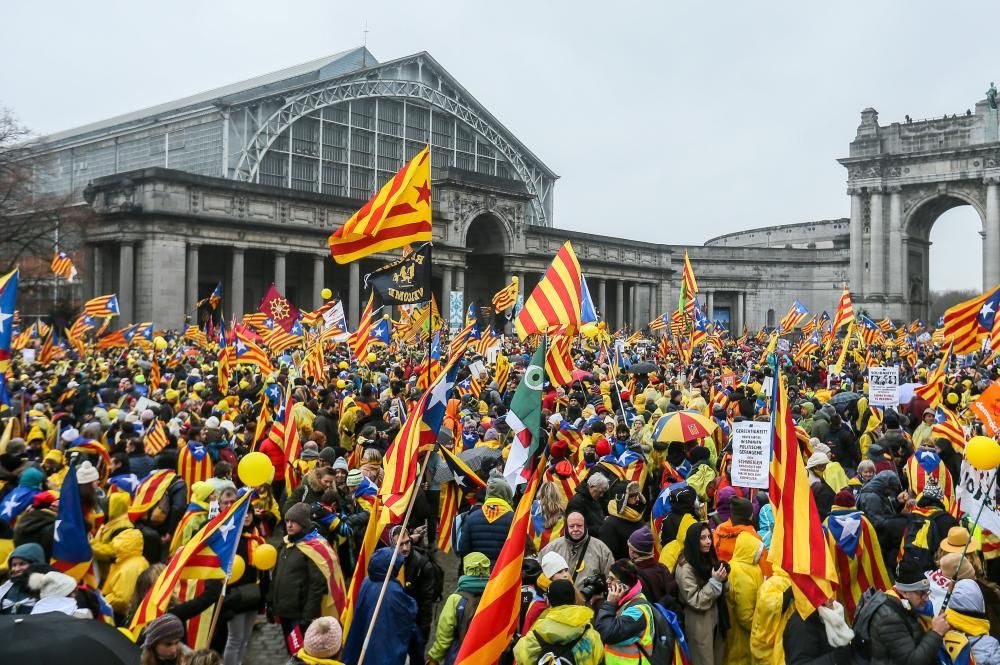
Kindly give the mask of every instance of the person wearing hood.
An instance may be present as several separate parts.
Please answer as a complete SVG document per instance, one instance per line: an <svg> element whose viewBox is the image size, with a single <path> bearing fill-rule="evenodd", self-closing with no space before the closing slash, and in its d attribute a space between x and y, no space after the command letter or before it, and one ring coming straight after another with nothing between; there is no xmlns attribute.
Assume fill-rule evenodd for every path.
<svg viewBox="0 0 1000 665"><path fill-rule="evenodd" d="M589 534L583 514L577 512L568 512L566 519L566 528L563 536L553 540L539 552L539 559L545 562L547 556L551 551L559 554L569 567L571 580L579 589L587 578L599 573L605 575L614 560L610 550L601 540Z"/></svg>
<svg viewBox="0 0 1000 665"><path fill-rule="evenodd" d="M342 628L336 617L320 617L311 623L304 635L302 648L295 655L296 662L306 665L343 665L335 658L342 648Z"/></svg>
<svg viewBox="0 0 1000 665"><path fill-rule="evenodd" d="M914 430L912 436L912 442L915 447L919 448L925 440L931 439L936 412L933 408L928 408L923 411L920 424Z"/></svg>
<svg viewBox="0 0 1000 665"><path fill-rule="evenodd" d="M595 614L590 608L576 604L576 591L570 580L562 579L550 583L548 591L548 608L543 611L531 628L519 639L514 648L514 658L517 665L533 665L541 661L546 654L563 654L569 650L576 665L599 665L605 656L601 635L591 625Z"/></svg>
<svg viewBox="0 0 1000 665"><path fill-rule="evenodd" d="M323 494L334 486L334 472L332 468L322 467L317 467L309 471L303 476L302 481L296 488L289 493L282 506L284 513L298 503L312 504L321 500Z"/></svg>
<svg viewBox="0 0 1000 665"><path fill-rule="evenodd" d="M14 548L8 557L7 562L9 577L0 587L0 615L25 614L30 614L38 599L37 593L29 588L29 579L32 573L49 571L48 561L41 546L36 543L25 543Z"/></svg>
<svg viewBox="0 0 1000 665"><path fill-rule="evenodd" d="M197 531L201 529L208 520L209 501L214 491L213 485L205 481L198 481L193 484L190 502L175 531L170 544L169 552L171 556L191 539Z"/></svg>
<svg viewBox="0 0 1000 665"><path fill-rule="evenodd" d="M566 507L566 513L577 512L584 516L588 530L592 532L598 532L606 517L602 500L611 485L606 475L600 473L591 473L584 482L578 485L574 494L569 500Z"/></svg>
<svg viewBox="0 0 1000 665"><path fill-rule="evenodd" d="M13 526L20 515L31 506L36 495L40 493L45 480L45 475L42 470L32 466L24 469L18 479L17 486L3 497L3 501L0 505L0 519L9 525Z"/></svg>
<svg viewBox="0 0 1000 665"><path fill-rule="evenodd" d="M166 613L156 618L145 627L140 661L140 665L185 665L189 660L192 651L183 641L186 633L185 626L181 619L170 613Z"/></svg>
<svg viewBox="0 0 1000 665"><path fill-rule="evenodd" d="M595 626L605 646L605 664L610 665L624 665L628 663L640 663L651 660L654 638L664 638L655 634L655 619L653 613L657 611L643 594L641 581L633 563L626 559L613 562L607 576L608 584L607 597L598 609Z"/></svg>
<svg viewBox="0 0 1000 665"><path fill-rule="evenodd" d="M792 582L789 576L780 568L775 568L774 575L765 579L759 589L751 628L749 646L753 662L760 665L781 665L785 663L784 639L784 630L791 615L796 612L793 601Z"/></svg>
<svg viewBox="0 0 1000 665"><path fill-rule="evenodd" d="M65 457L62 451L57 449L53 449L45 454L41 466L47 477L46 482L47 489L59 492L69 467L65 463Z"/></svg>
<svg viewBox="0 0 1000 665"><path fill-rule="evenodd" d="M426 662L430 664L447 663L454 663L460 646L477 608L490 575L490 560L478 551L463 556L463 573L458 580L456 591L448 596L438 617L435 639L428 652Z"/></svg>
<svg viewBox="0 0 1000 665"><path fill-rule="evenodd" d="M386 547L377 550L373 553L368 565L368 575L363 582L359 594L341 658L348 665L357 665L370 626L371 634L365 657L365 662L376 663L404 663L408 656L411 663L423 662L423 641L416 621L417 615L417 604L405 591L397 578L403 562L397 555L390 572L393 548ZM383 585L386 585L378 617L373 616Z"/></svg>
<svg viewBox="0 0 1000 665"><path fill-rule="evenodd" d="M729 579L730 591L726 596L730 627L726 635L725 662L730 665L749 665L753 662L750 650L750 638L759 589L763 583L764 577L760 563L767 553L759 539L747 532L740 532L736 538L735 545L730 561L731 569Z"/></svg>
<svg viewBox="0 0 1000 665"><path fill-rule="evenodd" d="M987 616L984 597L980 588L974 580L964 579L955 583L950 602L944 614L952 629L951 633L957 633L959 637L958 643L964 640L967 646L962 648L963 653L968 648L975 660L976 665L1000 665L1000 642L990 634L990 622ZM952 642L950 633L946 637L946 642Z"/></svg>
<svg viewBox="0 0 1000 665"><path fill-rule="evenodd" d="M836 494L834 490L825 479L825 471L831 462L830 458L825 452L817 451L810 456L806 463L807 477L821 521L825 519L832 508Z"/></svg>
<svg viewBox="0 0 1000 665"><path fill-rule="evenodd" d="M719 560L713 547L711 531L707 523L701 522L688 529L685 535L683 551L675 572L680 601L685 608L685 632L691 656L692 665L720 665L723 661L726 628L728 617L724 603L724 595L728 589L729 565Z"/></svg>
<svg viewBox="0 0 1000 665"><path fill-rule="evenodd" d="M694 489L702 502L708 502L707 489L710 483L716 478L717 474L711 463L711 451L705 446L698 445L690 450L688 457L691 464L691 469L686 479L688 486Z"/></svg>
<svg viewBox="0 0 1000 665"><path fill-rule="evenodd" d="M745 533L762 543L762 539L752 524L752 505L750 501L734 495L730 501L730 518L719 525L713 533L713 542L716 555L722 561L728 561L732 559L739 534ZM770 574L770 565L765 565L765 573ZM764 559L766 564L766 549Z"/></svg>
<svg viewBox="0 0 1000 665"><path fill-rule="evenodd" d="M862 487L857 496L857 506L865 515L877 530L881 529L887 521L898 513L898 505L902 488L898 474L894 471L879 471L875 476Z"/></svg>
<svg viewBox="0 0 1000 665"><path fill-rule="evenodd" d="M495 564L501 550L506 541L513 518L511 503L513 499L513 492L505 480L499 476L494 476L489 479L486 490L486 501L477 509L473 509L465 519L456 552L461 557L473 552L480 552L489 558L491 565Z"/></svg>
<svg viewBox="0 0 1000 665"><path fill-rule="evenodd" d="M626 485L624 490L608 503L609 515L601 526L597 537L607 545L614 559L622 559L628 557L628 538L643 525L643 512L646 504L638 482L630 481Z"/></svg>
<svg viewBox="0 0 1000 665"><path fill-rule="evenodd" d="M824 442L829 438L830 426L830 416L835 412L834 407L825 404L824 407L819 409L813 414L811 426L809 433L812 437Z"/></svg>
<svg viewBox="0 0 1000 665"><path fill-rule="evenodd" d="M142 555L143 537L139 530L131 528L120 532L112 539L111 544L115 554L115 560L103 585L101 591L107 601L115 612L116 623L123 625L130 601L134 594L137 579L150 565Z"/></svg>

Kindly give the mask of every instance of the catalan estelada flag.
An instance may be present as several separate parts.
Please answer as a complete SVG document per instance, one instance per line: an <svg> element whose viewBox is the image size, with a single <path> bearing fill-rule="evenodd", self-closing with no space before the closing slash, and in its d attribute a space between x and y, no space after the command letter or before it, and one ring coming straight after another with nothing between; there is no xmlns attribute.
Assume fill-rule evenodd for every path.
<svg viewBox="0 0 1000 665"><path fill-rule="evenodd" d="M184 580L224 579L231 572L237 546L242 530L242 525L253 493L245 487L235 502L227 509L211 520L186 544L173 556L138 606L129 627L130 631L136 639L143 627L167 611L168 605L178 586Z"/></svg>
<svg viewBox="0 0 1000 665"><path fill-rule="evenodd" d="M116 294L110 294L97 297L90 300L84 304L84 313L93 317L100 317L117 316L120 312Z"/></svg>
<svg viewBox="0 0 1000 665"><path fill-rule="evenodd" d="M144 443L144 447L146 454L155 456L169 444L169 438L163 425L158 419L154 418L146 433Z"/></svg>
<svg viewBox="0 0 1000 665"><path fill-rule="evenodd" d="M517 506L506 541L497 559L455 661L456 665L484 665L498 662L514 633L520 616L521 592L521 573L530 520L530 511L545 463L544 455Z"/></svg>
<svg viewBox="0 0 1000 665"><path fill-rule="evenodd" d="M431 161L429 147L425 147L388 182L382 187L376 195L329 237L328 242L333 259L341 265L363 258L372 254L432 240L432 207L430 169Z"/></svg>
<svg viewBox="0 0 1000 665"><path fill-rule="evenodd" d="M457 355L449 360L442 372L436 377L417 402L404 424L387 451L384 462L385 475L379 493L384 508L379 516L384 526L402 521L416 484L418 458L422 450L430 450L436 440L444 418L449 395L455 384L458 364L463 355Z"/></svg>
<svg viewBox="0 0 1000 665"><path fill-rule="evenodd" d="M155 507L178 475L173 471L166 469L153 471L144 479L140 483L133 496L128 512L130 521L135 522L142 518L149 510Z"/></svg>
<svg viewBox="0 0 1000 665"><path fill-rule="evenodd" d="M907 461L904 469L908 482L909 489L915 496L921 494L928 483L932 481L938 485L942 491L948 508L955 507L957 498L953 479L947 467L943 462L936 450L921 448L914 452Z"/></svg>
<svg viewBox="0 0 1000 665"><path fill-rule="evenodd" d="M68 281L72 281L78 273L71 258L64 252L56 252L51 263L50 268L55 275Z"/></svg>
<svg viewBox="0 0 1000 665"><path fill-rule="evenodd" d="M498 313L506 310L512 307L516 304L519 291L519 281L518 277L514 276L511 283L499 291L493 296L492 303L494 307L494 311Z"/></svg>
<svg viewBox="0 0 1000 665"><path fill-rule="evenodd" d="M261 373L265 375L272 373L274 369L266 352L254 342L238 326L235 330L235 365L252 365L257 367Z"/></svg>
<svg viewBox="0 0 1000 665"><path fill-rule="evenodd" d="M945 384L945 380L952 355L954 351L954 342L948 346L941 360L938 364L927 376L925 380L925 384L914 388L914 394L928 402L932 408L939 406L942 400Z"/></svg>
<svg viewBox="0 0 1000 665"><path fill-rule="evenodd" d="M92 558L92 551L88 538L88 531L83 512L79 491L75 465L71 465L64 478L60 491L60 499L55 524L51 563L55 569L68 575L81 582L90 569Z"/></svg>
<svg viewBox="0 0 1000 665"><path fill-rule="evenodd" d="M347 606L347 592L342 570L336 550L314 529L294 544L300 552L316 565L323 575L327 583L327 588L322 601L321 610L323 616L339 616Z"/></svg>
<svg viewBox="0 0 1000 665"><path fill-rule="evenodd" d="M177 472L183 478L187 485L187 497L190 501L193 484L200 481L206 481L213 476L213 464L207 449L203 444L193 441L189 441L179 447Z"/></svg>
<svg viewBox="0 0 1000 665"><path fill-rule="evenodd" d="M485 484L471 468L451 450L439 445L437 451L453 476L450 480L441 483L441 491L439 499L439 524L437 534L438 548L446 552L451 550L451 540L454 524L454 519L457 514L459 505L462 498L466 493L485 488Z"/></svg>
<svg viewBox="0 0 1000 665"><path fill-rule="evenodd" d="M371 334L377 321L376 316L376 308L374 304L374 290L371 294L359 320L358 329L349 335L348 345L354 358L360 362L364 360L367 355L368 348L372 340Z"/></svg>
<svg viewBox="0 0 1000 665"><path fill-rule="evenodd" d="M572 337L567 335L562 335L552 338L546 357L545 369L552 385L557 386L569 386L573 381L572 376L575 366L571 355Z"/></svg>
<svg viewBox="0 0 1000 665"><path fill-rule="evenodd" d="M807 309L801 302L796 299L786 314L781 320L779 324L780 334L787 334L803 323L808 318L809 314Z"/></svg>
<svg viewBox="0 0 1000 665"><path fill-rule="evenodd" d="M196 302L196 308L199 308L203 306L208 305L215 311L221 302L222 296L222 283L218 282L216 286L208 297L207 297Z"/></svg>
<svg viewBox="0 0 1000 665"><path fill-rule="evenodd" d="M997 308L1000 304L1000 285L980 296L958 304L945 311L943 324L944 338L953 343L953 352L960 355L970 353L979 350L979 345L983 337L992 331Z"/></svg>
<svg viewBox="0 0 1000 665"><path fill-rule="evenodd" d="M772 401L773 447L770 471L770 491L775 520L771 546L768 557L773 565L784 570L792 580L797 608L802 616L808 616L820 605L833 596L838 580L831 553L828 547L799 447L785 383L780 375L775 378L776 387Z"/></svg>
<svg viewBox="0 0 1000 665"><path fill-rule="evenodd" d="M582 323L582 302L583 298L582 275L579 262L570 242L568 240L555 256L552 263L526 301L515 319L515 327L521 340L532 334L545 334L550 328L564 326L569 331L580 327Z"/></svg>
<svg viewBox="0 0 1000 665"><path fill-rule="evenodd" d="M10 364L13 335L13 323L12 319L14 315L19 281L19 271L16 269L0 278L0 373L6 372Z"/></svg>
<svg viewBox="0 0 1000 665"><path fill-rule="evenodd" d="M293 408L294 404L291 390L285 390L285 398L275 413L274 419L268 434L268 439L280 448L284 453L288 464L291 465L301 454L302 448ZM292 490L298 485L298 477L292 473L286 473L286 477L293 483Z"/></svg>
<svg viewBox="0 0 1000 665"><path fill-rule="evenodd" d="M874 527L861 511L851 508L835 508L824 522L828 545L834 559L841 583L837 591L838 599L847 611L847 615L853 617L857 606L864 591L871 588L886 591L892 586Z"/></svg>
<svg viewBox="0 0 1000 665"><path fill-rule="evenodd" d="M694 301L694 297L699 291L693 268L690 262L687 250L685 250L684 261L678 307L678 311L683 312L690 316L693 314L692 308Z"/></svg>
<svg viewBox="0 0 1000 665"><path fill-rule="evenodd" d="M963 454L966 443L966 434L963 426L955 413L938 406L935 410L935 417L931 432L931 439L943 438L952 443L956 451ZM996 422L991 413L988 417L975 407L981 402L981 398L970 405L970 410L977 415L982 422L991 424ZM987 433L992 436L996 433L995 429L991 431L991 427L986 427Z"/></svg>

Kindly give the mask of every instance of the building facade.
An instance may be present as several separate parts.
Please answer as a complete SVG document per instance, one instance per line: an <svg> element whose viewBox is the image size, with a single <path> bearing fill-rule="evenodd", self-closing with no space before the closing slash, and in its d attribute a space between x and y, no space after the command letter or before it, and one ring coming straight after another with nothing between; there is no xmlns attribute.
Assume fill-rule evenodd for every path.
<svg viewBox="0 0 1000 665"><path fill-rule="evenodd" d="M851 220L836 220L754 230L715 238L702 246L677 246L573 232L571 219L555 224L554 187L558 177L426 52L380 64L364 47L191 97L47 137L33 146L39 192L72 195L95 212L76 257L83 279L81 298L117 292L124 321L153 321L157 327L176 328L195 313L195 303L222 281L225 313L254 311L270 283L306 310L319 305L322 287L329 287L345 301L351 324L355 323L362 303L363 275L391 257L377 256L341 267L330 260L325 239L424 145L431 144L434 224L434 285L443 311L471 302L484 303L515 275L529 293L563 242L572 240L599 312L612 326L642 327L658 314L676 308L679 268L686 250L694 264L706 313L735 327L774 325L797 297L814 313L833 307L851 268Z"/></svg>

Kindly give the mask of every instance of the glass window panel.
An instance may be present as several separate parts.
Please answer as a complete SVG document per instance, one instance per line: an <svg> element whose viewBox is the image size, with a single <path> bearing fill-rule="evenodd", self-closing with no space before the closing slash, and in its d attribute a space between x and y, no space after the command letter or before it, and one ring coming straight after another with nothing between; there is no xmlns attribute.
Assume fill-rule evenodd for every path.
<svg viewBox="0 0 1000 665"><path fill-rule="evenodd" d="M437 147L452 149L454 146L454 135L453 137L454 124L452 118L441 113L435 113L432 120L433 128L432 144Z"/></svg>
<svg viewBox="0 0 1000 665"><path fill-rule="evenodd" d="M317 179L318 161L314 159L303 157L293 156L292 163L292 177L291 181L292 189L303 191L317 191Z"/></svg>
<svg viewBox="0 0 1000 665"><path fill-rule="evenodd" d="M334 105L323 108L323 117L327 120L343 124L348 124L349 111L347 102Z"/></svg>
<svg viewBox="0 0 1000 665"><path fill-rule="evenodd" d="M473 155L459 151L456 156L456 167L460 169L471 171L474 169L475 159Z"/></svg>
<svg viewBox="0 0 1000 665"><path fill-rule="evenodd" d="M473 152L475 147L474 136L472 132L462 125L460 123L457 127L456 147L460 151Z"/></svg>
<svg viewBox="0 0 1000 665"><path fill-rule="evenodd" d="M292 145L294 154L301 154L313 156L318 156L319 152L319 121L308 117L304 117L294 122L292 128Z"/></svg>
<svg viewBox="0 0 1000 665"><path fill-rule="evenodd" d="M380 99L378 107L378 114L379 122L378 129L379 133L389 134L393 136L401 136L402 126L403 104L394 100Z"/></svg>
<svg viewBox="0 0 1000 665"><path fill-rule="evenodd" d="M407 105L406 127L406 138L412 140L427 143L429 136L429 113L427 109L413 105Z"/></svg>
<svg viewBox="0 0 1000 665"><path fill-rule="evenodd" d="M259 179L261 184L283 187L287 187L288 165L288 158L286 154L268 151L261 161L259 172Z"/></svg>
<svg viewBox="0 0 1000 665"><path fill-rule="evenodd" d="M356 127L367 129L374 129L374 123L375 104L374 100L359 100L351 102L351 124Z"/></svg>
<svg viewBox="0 0 1000 665"><path fill-rule="evenodd" d="M389 136L385 136L380 134L378 138L378 169L383 170L397 171L403 166L402 153L402 148L400 139Z"/></svg>
<svg viewBox="0 0 1000 665"><path fill-rule="evenodd" d="M271 150L283 151L287 153L289 144L289 131L287 128L278 136L272 144Z"/></svg>
<svg viewBox="0 0 1000 665"><path fill-rule="evenodd" d="M370 198L374 191L374 172L370 169L363 168L354 166L351 170L350 179L350 196L355 198L366 199Z"/></svg>
<svg viewBox="0 0 1000 665"><path fill-rule="evenodd" d="M374 133L362 130L352 130L351 143L351 163L359 166L372 168L374 165Z"/></svg>

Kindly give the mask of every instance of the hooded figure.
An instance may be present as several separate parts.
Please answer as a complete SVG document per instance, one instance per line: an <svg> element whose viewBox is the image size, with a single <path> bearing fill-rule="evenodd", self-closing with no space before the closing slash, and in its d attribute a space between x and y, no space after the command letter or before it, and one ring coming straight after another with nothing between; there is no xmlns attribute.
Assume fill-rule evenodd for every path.
<svg viewBox="0 0 1000 665"><path fill-rule="evenodd" d="M109 574L101 590L107 601L113 609L117 617L124 617L134 594L137 579L149 566L147 560L142 556L143 538L140 530L132 528L122 531L112 539L111 546L115 554L115 562L111 565Z"/></svg>
<svg viewBox="0 0 1000 665"><path fill-rule="evenodd" d="M880 471L860 489L857 499L857 507L864 512L866 516L876 529L880 529L885 523L897 513L895 497L902 489L898 474L893 471Z"/></svg>
<svg viewBox="0 0 1000 665"><path fill-rule="evenodd" d="M730 591L726 598L728 609L730 627L726 635L725 663L732 665L749 665L752 661L750 649L750 637L759 589L763 583L763 574L759 563L765 552L763 544L759 539L747 532L742 532L737 535L731 559L731 570L729 579Z"/></svg>
<svg viewBox="0 0 1000 665"><path fill-rule="evenodd" d="M45 572L50 569L46 566L48 560L41 546L36 543L25 543L13 549L7 560L7 564L12 576L0 586L0 615L21 614L29 614L38 599L38 594L29 588L29 577L34 572Z"/></svg>
<svg viewBox="0 0 1000 665"><path fill-rule="evenodd" d="M478 510L474 508L465 520L461 533L456 554L462 556L474 552L480 552L489 558L491 565L495 564L497 558L507 538L513 518L511 503L513 499L513 491L502 477L491 477L487 485L486 500Z"/></svg>
<svg viewBox="0 0 1000 665"><path fill-rule="evenodd" d="M473 552L463 558L463 575L459 577L456 591L448 596L439 615L434 643L429 649L427 657L441 663L453 663L471 620L474 615L490 575L490 561L484 554Z"/></svg>
<svg viewBox="0 0 1000 665"><path fill-rule="evenodd" d="M366 637L383 584L387 584L378 617L374 625L365 658L366 662L379 663L404 663L408 655L412 663L423 662L423 645L420 631L416 623L417 613L416 602L405 592L397 577L403 562L401 557L396 557L388 583L385 582L393 552L393 548L382 548L373 553L368 566L368 576L362 584L341 659L349 665L357 663Z"/></svg>
<svg viewBox="0 0 1000 665"><path fill-rule="evenodd" d="M977 665L1000 665L1000 642L989 634L990 622L987 617L984 597L978 585L974 580L964 579L955 584L949 607L945 610L945 615L952 629L944 640L949 643L949 638L953 632L960 633L967 641Z"/></svg>
<svg viewBox="0 0 1000 665"><path fill-rule="evenodd" d="M594 615L590 608L576 604L576 593L572 583L567 580L556 580L550 584L548 592L548 607L514 647L515 662L519 665L532 665L542 661L542 657L549 653L556 653L561 645L571 645L573 661L579 665L598 665L604 656L604 650L600 635L591 625Z"/></svg>
<svg viewBox="0 0 1000 665"><path fill-rule="evenodd" d="M627 543L631 534L643 526L643 512L646 505L638 482L632 481L627 484L626 489L609 502L608 507L609 515L602 524L597 537L606 544L616 560L628 557Z"/></svg>

